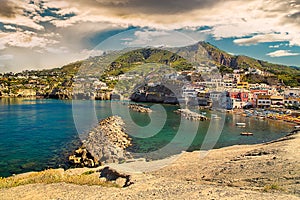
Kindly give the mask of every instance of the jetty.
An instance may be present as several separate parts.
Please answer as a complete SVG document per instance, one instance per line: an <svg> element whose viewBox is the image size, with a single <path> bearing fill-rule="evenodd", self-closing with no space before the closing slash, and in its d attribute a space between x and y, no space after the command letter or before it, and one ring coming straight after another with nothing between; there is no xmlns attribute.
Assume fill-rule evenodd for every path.
<svg viewBox="0 0 300 200"><path fill-rule="evenodd" d="M131 139L127 134L124 127L124 122L121 117L117 116L112 116L107 118L100 121L94 128L89 131L86 139L82 141L82 146L77 149L73 154L69 156L69 162L75 166L86 167L96 167L103 164L108 163L121 163L128 159L132 158L129 152L126 151L126 148L132 146Z"/></svg>
<svg viewBox="0 0 300 200"><path fill-rule="evenodd" d="M179 109L175 111L174 112L178 114L179 114L183 117L189 120L196 121L204 121L209 119L205 116L195 112L191 111L188 109Z"/></svg>

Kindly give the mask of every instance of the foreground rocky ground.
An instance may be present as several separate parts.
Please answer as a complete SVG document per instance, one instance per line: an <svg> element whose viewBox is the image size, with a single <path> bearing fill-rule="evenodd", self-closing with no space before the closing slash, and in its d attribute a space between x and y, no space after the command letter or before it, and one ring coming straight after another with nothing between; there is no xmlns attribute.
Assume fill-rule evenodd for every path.
<svg viewBox="0 0 300 200"><path fill-rule="evenodd" d="M133 183L129 186L124 188L92 186L82 186L63 183L49 184L36 184L20 186L12 188L0 190L0 199L110 199L287 199L291 200L296 199L300 199L300 155L299 151L300 147L300 134L295 134L267 144L236 146L220 149L212 150L204 157L200 157L200 152L183 153L182 156L170 165L159 170L152 172L129 174ZM63 172L70 174L79 174L90 169L76 169ZM99 173L94 173L95 176L99 176Z"/></svg>

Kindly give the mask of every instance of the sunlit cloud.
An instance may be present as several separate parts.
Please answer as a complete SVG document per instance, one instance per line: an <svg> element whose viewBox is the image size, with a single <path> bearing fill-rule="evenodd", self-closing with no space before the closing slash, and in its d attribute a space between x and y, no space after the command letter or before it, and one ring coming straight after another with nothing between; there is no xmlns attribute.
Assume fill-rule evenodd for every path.
<svg viewBox="0 0 300 200"><path fill-rule="evenodd" d="M268 56L273 57L283 57L292 56L296 56L300 55L300 53L295 53L288 50L278 50L267 54Z"/></svg>
<svg viewBox="0 0 300 200"><path fill-rule="evenodd" d="M0 49L4 49L10 47L14 47L31 48L38 47L43 48L47 46L47 45L54 44L58 43L58 41L42 37L39 37L36 33L29 31L23 31L25 32L20 31L22 32L7 33L0 36Z"/></svg>
<svg viewBox="0 0 300 200"><path fill-rule="evenodd" d="M125 41L128 45L135 45L147 43L147 41L159 38L166 39L168 35L152 35L156 34L163 34L169 31L182 30L197 39L206 39L203 35L208 35L217 40L221 40L225 38L235 38L234 43L239 46L248 46L275 42L284 43L291 47L295 46L300 47L300 0L288 0L284 1L278 0L230 0L226 1L218 0L191 0L187 1L177 0L150 0L146 1L138 0L33 0L1 0L0 13L0 22L4 26L0 32L0 50L4 51L10 48L22 48L26 55L26 49L57 55L58 54L68 55L68 58L74 58L84 50L90 51L89 39L98 33L116 29L126 29L133 26L149 30L136 32L135 38ZM271 48L281 48L276 44L266 44ZM31 60L38 59L46 55L39 54L37 59L34 54ZM61 57L61 64L68 60ZM199 27L210 27L199 31ZM274 57L280 53L268 55ZM172 37L170 40L177 41ZM283 53L293 53L288 51Z"/></svg>

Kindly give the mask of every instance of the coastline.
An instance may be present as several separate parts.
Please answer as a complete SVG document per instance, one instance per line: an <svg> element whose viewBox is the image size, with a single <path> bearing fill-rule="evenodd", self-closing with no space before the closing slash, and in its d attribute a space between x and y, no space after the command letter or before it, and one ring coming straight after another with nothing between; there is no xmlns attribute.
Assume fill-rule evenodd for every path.
<svg viewBox="0 0 300 200"><path fill-rule="evenodd" d="M6 177L13 174L17 174L26 172L30 171L34 171L37 170L37 171L51 168L64 167L65 169L69 168L70 165L67 164L68 156L70 155L71 151L75 150L75 147L72 146L72 148L65 147L62 149L57 149L60 150L55 156L56 160L58 161L57 157L58 158L60 158L63 156L57 155L61 152L62 152L61 155L63 155L65 159L59 161L63 161L62 162L56 162L51 158L49 159L50 161L48 165L47 159L45 162L38 162L40 158L33 158L37 160L35 163L34 162L28 163L31 164L26 166L26 161L24 162L25 164L14 162L16 163L12 169L20 169L19 171L15 171L11 170L9 175L2 175ZM274 138L276 138L280 137L289 131L294 127L290 126L290 127L283 124L277 123L280 121L271 121L279 124L279 126L288 127L289 130L284 131L279 135ZM234 134L234 139L240 138L240 131L239 129L235 136ZM240 139L246 139L244 140L251 139L255 139L255 137L244 137ZM268 139L252 143L260 143L264 141L269 141L273 138ZM66 140L66 144L71 143L72 143L73 140ZM221 145L217 147L215 148L221 148L229 145ZM60 101L58 102L65 102L65 100L64 100L54 100L54 102ZM25 101L24 105L25 104L31 104L31 101ZM31 167L32 164L35 164L38 167ZM235 142L237 143L233 143L233 145L236 144L241 144L243 143L239 143ZM197 151L197 148L192 149ZM68 152L68 155L65 154L65 152ZM247 144L247 142L246 142L242 144ZM180 151L179 151L175 153L180 153ZM71 138L72 139L73 139L73 134ZM8 168L10 167L8 164ZM5 169L6 167L2 168ZM164 156L165 157L169 155Z"/></svg>
<svg viewBox="0 0 300 200"><path fill-rule="evenodd" d="M298 132L268 143L252 145L238 145L210 150L205 157L200 158L200 151L188 152L184 152L172 163L158 170L144 173L134 173L122 172L130 175L133 184L126 188L105 187L68 184L64 183L26 185L0 190L1 199L25 199L29 197L36 199L112 199L118 198L123 199L138 199L142 198L147 199L160 198L162 199L178 197L184 199L205 199L209 198L222 199L286 199L300 199L299 183L300 165L300 153L298 150L300 146L300 132ZM83 173L92 169L84 168L72 169L66 171L60 170L60 173L70 174L74 175ZM26 176L26 174L16 175L19 176ZM95 169L96 171L105 166ZM114 167L111 164L106 166ZM46 192L41 194L41 190Z"/></svg>

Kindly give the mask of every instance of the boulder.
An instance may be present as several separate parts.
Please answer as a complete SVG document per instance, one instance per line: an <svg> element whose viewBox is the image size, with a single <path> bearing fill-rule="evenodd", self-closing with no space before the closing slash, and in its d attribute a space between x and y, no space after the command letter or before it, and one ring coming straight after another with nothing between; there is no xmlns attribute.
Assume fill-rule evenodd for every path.
<svg viewBox="0 0 300 200"><path fill-rule="evenodd" d="M100 177L98 178L106 178L107 181L114 181L118 186L122 187L126 187L134 183L130 181L130 175L128 175L121 173L117 172L116 170L109 167L106 167L101 170L100 171Z"/></svg>

